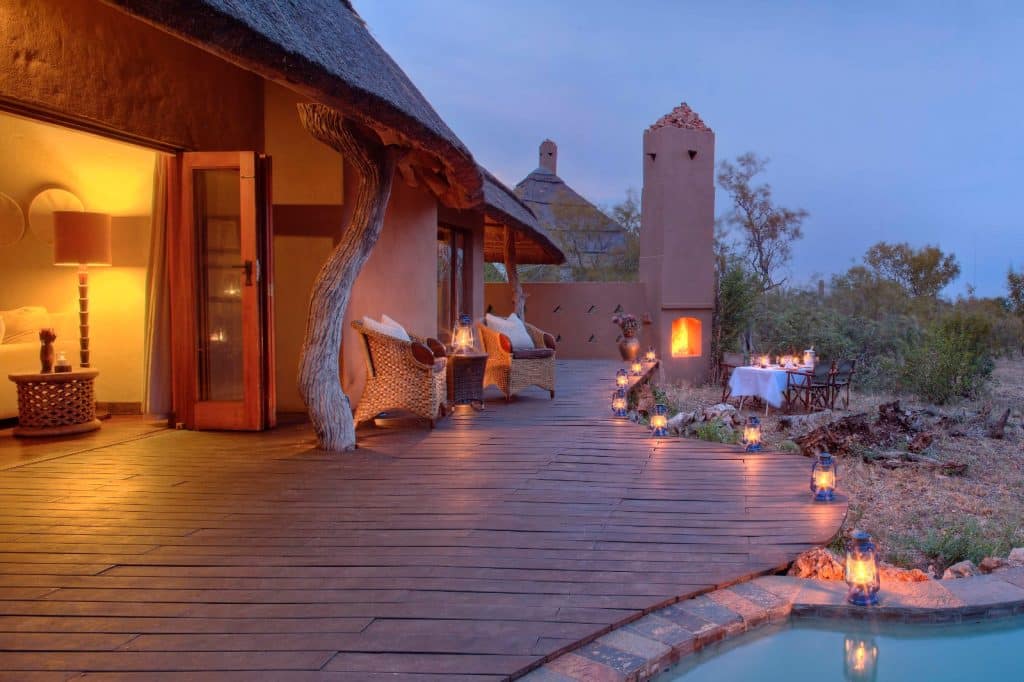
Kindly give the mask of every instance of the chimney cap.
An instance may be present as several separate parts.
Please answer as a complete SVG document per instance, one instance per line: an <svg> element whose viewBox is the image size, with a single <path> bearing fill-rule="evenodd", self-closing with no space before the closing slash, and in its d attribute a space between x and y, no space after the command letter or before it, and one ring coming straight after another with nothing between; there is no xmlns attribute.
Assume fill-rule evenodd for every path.
<svg viewBox="0 0 1024 682"><path fill-rule="evenodd" d="M705 123L701 118L686 102L682 102L679 106L675 107L672 111L658 119L655 123L650 126L648 130L652 130L665 127L671 127L708 132L714 132Z"/></svg>

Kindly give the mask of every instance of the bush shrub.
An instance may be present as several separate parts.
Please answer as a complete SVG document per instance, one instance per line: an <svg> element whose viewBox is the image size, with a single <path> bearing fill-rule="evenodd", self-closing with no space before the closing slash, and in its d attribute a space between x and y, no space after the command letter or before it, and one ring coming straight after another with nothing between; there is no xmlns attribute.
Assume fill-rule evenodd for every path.
<svg viewBox="0 0 1024 682"><path fill-rule="evenodd" d="M738 439L738 434L728 425L721 420L717 419L700 423L696 428L696 436L700 439L705 441L734 444Z"/></svg>
<svg viewBox="0 0 1024 682"><path fill-rule="evenodd" d="M940 530L933 530L922 538L911 540L911 544L929 558L946 567L964 560L970 560L977 564L986 556L1006 556L1012 548L1024 542L1024 534L1016 522L1000 526L988 525L984 526L971 516L945 524Z"/></svg>
<svg viewBox="0 0 1024 682"><path fill-rule="evenodd" d="M987 318L974 314L953 313L932 323L928 328L920 344L910 350L901 373L901 384L904 389L923 400L937 404L942 404L959 397L968 398L975 397L990 378L994 367L991 339L992 324Z"/></svg>

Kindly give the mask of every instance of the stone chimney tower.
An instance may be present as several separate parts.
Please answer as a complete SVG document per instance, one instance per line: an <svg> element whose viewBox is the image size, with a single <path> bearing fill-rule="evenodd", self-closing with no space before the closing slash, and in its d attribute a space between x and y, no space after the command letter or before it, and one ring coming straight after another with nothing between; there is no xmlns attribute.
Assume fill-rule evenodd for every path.
<svg viewBox="0 0 1024 682"><path fill-rule="evenodd" d="M557 176L557 146L555 142L549 139L545 139L541 144L539 148L539 167L549 171L553 174Z"/></svg>
<svg viewBox="0 0 1024 682"><path fill-rule="evenodd" d="M714 133L688 105L684 103L645 130L643 137L643 172L642 221L639 279L645 286L648 310L652 317L652 335L666 378L671 381L682 380L698 383L707 380L711 361L710 347L714 293Z"/></svg>

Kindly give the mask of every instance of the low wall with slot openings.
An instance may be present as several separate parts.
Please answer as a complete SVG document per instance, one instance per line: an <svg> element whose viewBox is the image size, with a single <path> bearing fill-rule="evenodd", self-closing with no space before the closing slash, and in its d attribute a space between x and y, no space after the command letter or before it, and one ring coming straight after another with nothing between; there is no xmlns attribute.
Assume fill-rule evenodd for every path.
<svg viewBox="0 0 1024 682"><path fill-rule="evenodd" d="M644 285L638 282L555 282L523 284L526 297L526 321L554 335L558 345L558 358L563 359L619 359L617 344L622 339L619 329L610 319L618 312L631 313L642 319L647 312ZM504 316L513 311L511 290L507 283L487 283L485 287L485 309L491 313ZM655 342L649 326L644 325L640 332L641 353Z"/></svg>

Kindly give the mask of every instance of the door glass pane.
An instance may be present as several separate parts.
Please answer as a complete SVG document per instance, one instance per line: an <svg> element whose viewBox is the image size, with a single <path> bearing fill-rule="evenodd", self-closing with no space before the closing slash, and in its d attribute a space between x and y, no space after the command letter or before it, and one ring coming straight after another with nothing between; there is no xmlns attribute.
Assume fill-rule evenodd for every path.
<svg viewBox="0 0 1024 682"><path fill-rule="evenodd" d="M463 309L466 287L464 262L466 237L463 231L439 226L437 239L438 259L437 269L438 335L443 336L451 331L460 314L467 311Z"/></svg>
<svg viewBox="0 0 1024 682"><path fill-rule="evenodd" d="M437 297L438 309L437 328L439 336L444 337L445 334L450 334L452 328L453 316L456 312L452 310L452 281L453 265L451 240L452 236L451 230L439 227L437 245Z"/></svg>
<svg viewBox="0 0 1024 682"><path fill-rule="evenodd" d="M238 401L243 399L242 291L245 284L245 272L240 266L242 262L240 225L240 174L238 169L194 170L194 206L197 237L198 289L198 378L199 400Z"/></svg>
<svg viewBox="0 0 1024 682"><path fill-rule="evenodd" d="M453 326L460 314L469 311L464 310L464 292L465 288L464 273L464 254L465 234L460 231L454 231L453 235L452 264L452 296L453 306L451 322Z"/></svg>

